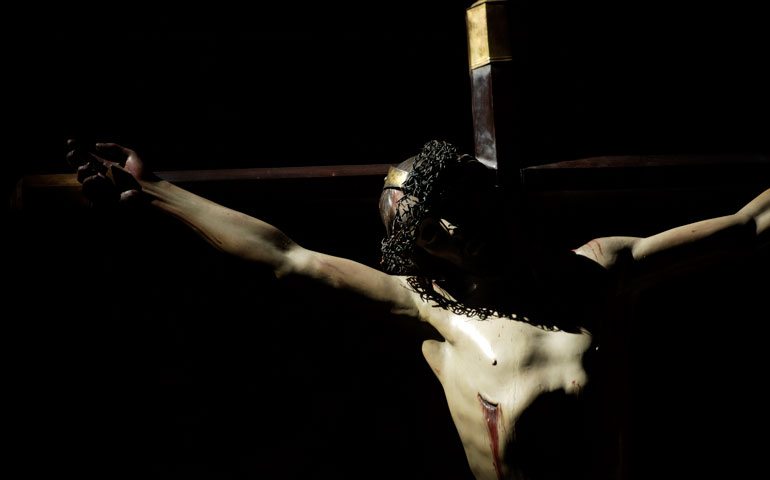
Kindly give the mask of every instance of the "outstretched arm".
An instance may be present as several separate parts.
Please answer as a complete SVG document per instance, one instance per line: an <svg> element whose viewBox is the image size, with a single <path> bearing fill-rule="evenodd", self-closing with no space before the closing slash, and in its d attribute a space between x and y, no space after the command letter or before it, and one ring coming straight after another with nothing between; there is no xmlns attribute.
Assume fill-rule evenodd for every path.
<svg viewBox="0 0 770 480"><path fill-rule="evenodd" d="M651 273L687 266L711 258L737 253L748 247L753 247L761 243L765 243L770 235L770 188L759 195L736 213L729 215L705 220L674 228L645 238L633 237L606 237L593 240L574 251L595 261L609 270L613 269L624 263L635 265L634 271L641 271Z"/></svg>
<svg viewBox="0 0 770 480"><path fill-rule="evenodd" d="M770 188L734 214L702 221L679 227L633 242L631 252L635 260L640 261L647 260L674 250L680 250L684 258L691 256L688 252L708 254L719 250L743 247L758 240L767 231L770 224ZM700 252L705 248L709 250Z"/></svg>
<svg viewBox="0 0 770 480"><path fill-rule="evenodd" d="M218 250L245 260L262 264L271 268L279 278L289 275L304 276L339 289L351 291L375 302L387 305L394 313L416 315L413 296L401 279L353 261L308 250L298 245L277 228L265 222L213 202L161 179L148 172L136 152L115 144L97 144L96 154L72 151L69 157L85 156L87 163L79 168L78 177L83 183L84 192L92 197L111 198L125 202L144 202L185 224Z"/></svg>

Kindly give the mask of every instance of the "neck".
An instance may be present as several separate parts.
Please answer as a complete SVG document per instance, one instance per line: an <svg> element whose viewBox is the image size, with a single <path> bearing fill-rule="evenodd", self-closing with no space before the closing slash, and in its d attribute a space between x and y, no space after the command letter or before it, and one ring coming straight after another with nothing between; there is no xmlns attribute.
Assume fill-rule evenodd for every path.
<svg viewBox="0 0 770 480"><path fill-rule="evenodd" d="M486 274L464 274L446 283L446 290L452 294L459 302L471 307L483 307L496 309L502 313L511 313L522 314L522 309L526 308L526 300L530 296L528 291L532 282L532 273L530 269L525 263L517 261L510 261L505 263L505 267Z"/></svg>

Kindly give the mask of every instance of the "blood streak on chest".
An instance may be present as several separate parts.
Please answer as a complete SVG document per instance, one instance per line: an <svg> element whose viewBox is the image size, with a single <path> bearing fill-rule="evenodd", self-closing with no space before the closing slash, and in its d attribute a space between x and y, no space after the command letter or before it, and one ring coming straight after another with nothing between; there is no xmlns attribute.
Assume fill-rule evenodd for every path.
<svg viewBox="0 0 770 480"><path fill-rule="evenodd" d="M489 436L491 449L493 458L493 463L498 479L503 479L499 454L499 427L502 422L502 412L497 404L492 403L483 398L480 393L476 395L482 407L482 408Z"/></svg>

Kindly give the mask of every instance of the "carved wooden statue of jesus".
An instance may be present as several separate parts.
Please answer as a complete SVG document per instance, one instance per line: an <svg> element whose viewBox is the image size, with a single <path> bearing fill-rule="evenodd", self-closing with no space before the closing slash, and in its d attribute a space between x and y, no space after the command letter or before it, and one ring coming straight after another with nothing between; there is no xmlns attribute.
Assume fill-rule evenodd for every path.
<svg viewBox="0 0 770 480"><path fill-rule="evenodd" d="M704 253L754 248L765 241L770 223L770 190L765 191L735 214L687 225L644 238L618 236L593 239L569 252L545 252L533 245L511 215L515 208L501 196L487 167L443 142L429 142L418 155L389 170L379 204L385 230L381 270L301 247L272 225L197 196L153 175L134 151L115 144L100 144L88 149L73 146L68 158L79 165L78 176L91 202L122 202L162 211L183 222L221 252L271 267L278 279L299 275L362 296L373 308L385 306L392 313L432 325L436 335L422 344L423 355L443 387L450 412L471 468L477 479L542 478L544 465L536 460L541 444L529 445L531 437L518 424L524 417L534 430L549 422L549 409L541 404L546 397L570 406L576 433L569 444L572 478L612 476L612 458L619 455L613 419L603 418L613 382L602 342L613 342L611 331L603 331L612 300L642 276L648 280L672 265L696 261ZM526 417L535 410L541 417Z"/></svg>

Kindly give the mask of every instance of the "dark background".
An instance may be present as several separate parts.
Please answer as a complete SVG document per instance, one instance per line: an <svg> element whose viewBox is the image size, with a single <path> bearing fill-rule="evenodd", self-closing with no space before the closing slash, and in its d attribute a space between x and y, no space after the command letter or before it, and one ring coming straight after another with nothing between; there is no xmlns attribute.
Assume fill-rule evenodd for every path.
<svg viewBox="0 0 770 480"><path fill-rule="evenodd" d="M5 32L5 40L9 146L24 158L9 165L14 173L67 171L58 159L64 142L70 136L119 141L139 150L161 170L348 163L391 163L412 155L427 139L440 138L454 142L464 151L473 150L464 12L470 2L420 2L414 5L265 5L247 15L228 14L214 8L206 25L221 27L213 32L190 29L200 23L158 14L149 31L133 31L120 15L110 15L110 21L60 21L55 29L40 27ZM621 7L614 2L519 1L513 9L521 55L517 71L526 92L521 115L527 118L522 163L529 164L615 153L766 152L767 75L763 66L767 53L761 13L747 2L707 5L685 2L632 2Z"/></svg>
<svg viewBox="0 0 770 480"><path fill-rule="evenodd" d="M166 478L331 477L466 478L470 475L439 386L419 354L420 334L406 323L360 312L352 299L328 301L328 292L277 283L267 271L223 257L181 226L126 211L110 215L53 205L49 211L9 211L8 304L16 313L6 323L12 452L29 474L73 472L86 479L131 476ZM9 196L21 175L66 172L64 141L71 137L118 142L135 149L157 170L375 163L398 163L433 138L449 140L468 153L473 149L464 13L470 2L422 2L418 5L265 6L247 14L227 13L222 24L210 19L200 31L178 16L162 17L145 30L106 15L96 22L60 20L54 28L40 25L3 33L6 55L6 188ZM610 153L767 153L767 46L759 8L739 4L562 2L519 2L524 52L519 71L525 88L523 166ZM304 246L376 265L382 228L375 212L380 180L266 181L258 190L239 185L197 192L275 224ZM696 419L707 418L719 438L743 438L737 427L765 417L724 416L716 410L696 418L688 387L744 386L750 395L752 379L713 367L707 372L664 384L679 410L692 412L666 437L665 448L674 451L684 431L712 433ZM671 220L694 220L701 214L723 214L740 205L745 195L715 209L691 204L669 205ZM746 273L740 269L711 273L681 295L692 301L719 295L714 277ZM719 351L742 365L761 364L759 345L756 349ZM740 314L722 304L711 320ZM645 228L660 228L660 219L640 217ZM663 343L673 359L680 336ZM718 339L714 323L698 341ZM695 319L709 314L709 303L697 306ZM664 319L693 313L682 306ZM745 333L728 336L731 342L747 342ZM671 366L659 356L656 372ZM562 242L574 241L568 224ZM735 462L723 459L722 467L731 470ZM763 397L752 394L752 408Z"/></svg>

